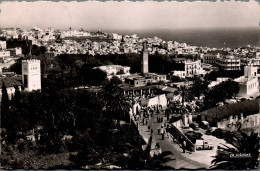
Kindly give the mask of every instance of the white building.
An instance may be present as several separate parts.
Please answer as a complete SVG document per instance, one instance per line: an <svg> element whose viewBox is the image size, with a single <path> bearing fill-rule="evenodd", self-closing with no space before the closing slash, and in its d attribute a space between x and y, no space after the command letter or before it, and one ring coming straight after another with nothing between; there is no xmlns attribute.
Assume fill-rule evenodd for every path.
<svg viewBox="0 0 260 171"><path fill-rule="evenodd" d="M171 74L172 72L172 76L177 76L181 78L185 78L185 74L186 76L185 71L172 71Z"/></svg>
<svg viewBox="0 0 260 171"><path fill-rule="evenodd" d="M10 51L2 50L0 50L0 58L6 57L10 57Z"/></svg>
<svg viewBox="0 0 260 171"><path fill-rule="evenodd" d="M221 83L229 80L231 78L227 77L220 77L216 78L216 81L211 81L209 85L207 86L210 88L211 88Z"/></svg>
<svg viewBox="0 0 260 171"><path fill-rule="evenodd" d="M94 67L94 69L99 69L107 73L108 80L109 79L110 79L114 76L116 76L122 80L123 82L127 76L130 76L130 67L126 66L116 65L104 65L106 66L102 66Z"/></svg>
<svg viewBox="0 0 260 171"><path fill-rule="evenodd" d="M147 106L149 107L153 106L162 105L163 108L167 107L167 99L165 95L166 94L162 94L148 99L142 99L146 101L147 101Z"/></svg>
<svg viewBox="0 0 260 171"><path fill-rule="evenodd" d="M10 98L10 101L15 94L15 87L16 85L21 92L21 88L22 84L20 80L20 78L16 77L4 77L6 78L1 78L0 81L0 102L2 98L2 87L3 83L5 84L9 100Z"/></svg>
<svg viewBox="0 0 260 171"><path fill-rule="evenodd" d="M26 91L41 90L41 73L40 64L40 60L22 60L22 80L25 90Z"/></svg>
<svg viewBox="0 0 260 171"><path fill-rule="evenodd" d="M6 48L6 41L0 41L0 49L5 50Z"/></svg>
<svg viewBox="0 0 260 171"><path fill-rule="evenodd" d="M22 53L22 48L20 47L15 47L17 48L12 48L7 50L10 51L10 56L15 56L23 54Z"/></svg>
<svg viewBox="0 0 260 171"><path fill-rule="evenodd" d="M244 97L247 96L253 95L259 92L259 84L257 74L257 67L250 66L246 66L244 69L244 76L242 76L234 80L235 81L239 83L240 90L238 94L238 96Z"/></svg>
<svg viewBox="0 0 260 171"><path fill-rule="evenodd" d="M152 79L152 82L167 81L166 77L168 77L164 74L150 73L146 75Z"/></svg>
<svg viewBox="0 0 260 171"><path fill-rule="evenodd" d="M188 60L182 58L180 59L174 59L173 62L174 74L172 75L183 77L193 77L194 75L198 75L202 74L203 70L201 66L201 61L199 60L194 61ZM184 72L184 76L183 74Z"/></svg>

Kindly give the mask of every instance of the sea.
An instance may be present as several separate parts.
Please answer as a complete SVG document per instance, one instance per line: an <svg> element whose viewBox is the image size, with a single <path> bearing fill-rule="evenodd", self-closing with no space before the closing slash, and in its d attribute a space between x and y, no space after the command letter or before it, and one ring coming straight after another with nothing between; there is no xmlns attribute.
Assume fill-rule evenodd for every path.
<svg viewBox="0 0 260 171"><path fill-rule="evenodd" d="M107 31L117 33L124 35L128 35L137 34L138 37L142 37L151 38L156 36L164 40L169 41L176 41L182 43L187 43L187 44L201 47L220 48L231 48L244 47L248 45L258 47L260 47L260 28L229 28L207 29L157 29L135 30L119 30Z"/></svg>

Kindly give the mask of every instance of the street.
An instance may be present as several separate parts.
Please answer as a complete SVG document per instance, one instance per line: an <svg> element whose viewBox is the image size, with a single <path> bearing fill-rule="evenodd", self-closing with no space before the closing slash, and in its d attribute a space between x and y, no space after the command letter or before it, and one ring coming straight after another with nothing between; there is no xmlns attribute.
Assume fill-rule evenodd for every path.
<svg viewBox="0 0 260 171"><path fill-rule="evenodd" d="M158 135L157 130L158 128L162 126L164 122L160 123L157 122L157 117L163 117L163 120L166 121L166 117L161 113L156 115L155 115L150 119L148 121L148 125L143 125L140 121L139 126L139 131L142 136L147 143L151 135L151 130L148 130L148 126L152 127L149 129L153 129L153 137L151 150L155 148L156 143L159 143L162 150L163 151L171 151L173 154L172 158L175 159L165 164L168 166L170 166L176 169L208 169L210 165L193 160L187 157L190 155L193 155L188 152L184 154L178 144L174 143L170 135L168 139L166 135L163 141L162 139L162 135Z"/></svg>

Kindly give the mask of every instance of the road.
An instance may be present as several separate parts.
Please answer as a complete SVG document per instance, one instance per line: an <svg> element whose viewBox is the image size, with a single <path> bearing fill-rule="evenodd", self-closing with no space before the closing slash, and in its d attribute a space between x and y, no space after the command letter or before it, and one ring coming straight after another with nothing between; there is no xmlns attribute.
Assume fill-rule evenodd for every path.
<svg viewBox="0 0 260 171"><path fill-rule="evenodd" d="M175 159L165 164L166 166L170 166L176 169L208 169L210 165L203 164L185 157L184 155L189 155L189 152L184 154L178 144L175 143L171 137L167 138L167 137L163 140L162 141L162 136L157 134L157 129L163 125L163 123L158 123L157 121L157 117L163 117L165 122L166 118L165 116L164 118L162 112L161 114L155 115L151 118L149 120L147 125L143 125L143 124L139 122L139 131L142 136L147 143L151 135L151 131L147 129L149 125L153 131L153 136L152 147L150 148L154 149L156 143L159 143L162 150L163 151L171 151L173 154L172 158Z"/></svg>

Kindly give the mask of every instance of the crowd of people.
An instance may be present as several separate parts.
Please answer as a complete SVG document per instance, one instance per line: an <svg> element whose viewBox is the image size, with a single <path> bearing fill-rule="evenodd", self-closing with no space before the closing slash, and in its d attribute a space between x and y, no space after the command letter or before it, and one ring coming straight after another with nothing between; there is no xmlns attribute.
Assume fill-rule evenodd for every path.
<svg viewBox="0 0 260 171"><path fill-rule="evenodd" d="M138 115L135 115L135 120L140 124L147 127L151 134L152 136L154 133L154 131L151 125L149 125L153 123L149 123L149 120L153 118L156 114L156 119L157 123L160 123L158 128L157 129L157 134L160 135L161 135L161 140L164 140L165 138L169 139L170 137L169 128L170 130L170 124L168 124L167 119L164 118L165 110L163 110L161 105L153 105L155 106L147 107L142 107L141 111L138 112ZM152 148L151 153L152 157L154 154L160 154L162 151L160 144L157 142L154 147L155 148ZM183 150L183 153L187 152L186 151L186 142L184 139L180 145ZM174 137L172 137L173 139L174 142Z"/></svg>

